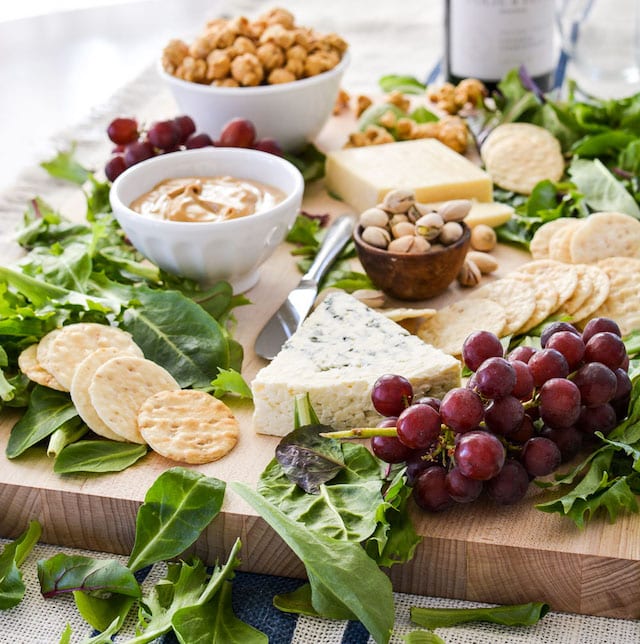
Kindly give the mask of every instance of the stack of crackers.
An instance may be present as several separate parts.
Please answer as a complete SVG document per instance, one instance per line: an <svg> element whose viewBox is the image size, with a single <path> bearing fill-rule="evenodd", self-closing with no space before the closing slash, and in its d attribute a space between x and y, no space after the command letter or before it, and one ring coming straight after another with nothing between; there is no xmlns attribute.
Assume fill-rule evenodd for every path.
<svg viewBox="0 0 640 644"><path fill-rule="evenodd" d="M129 334L117 327L92 323L77 323L53 330L21 353L18 360L21 371L34 382L57 390L69 392L78 414L91 430L99 436L112 440L146 444L163 456L175 461L194 464L206 463L221 458L235 446L239 432L238 421L226 405L209 394L201 391L183 390L167 370L150 360L145 359L142 351Z"/></svg>
<svg viewBox="0 0 640 644"><path fill-rule="evenodd" d="M491 331L499 337L525 334L551 316L566 318L579 327L594 317L608 317L617 321L623 336L640 327L640 291L635 280L640 273L640 221L621 213L594 213L586 219L561 219L545 224L538 230L531 243L531 252L534 259L502 278L477 288L463 300L443 308L422 320L414 330L425 341L453 355L461 355L463 341L471 332L481 329Z"/></svg>

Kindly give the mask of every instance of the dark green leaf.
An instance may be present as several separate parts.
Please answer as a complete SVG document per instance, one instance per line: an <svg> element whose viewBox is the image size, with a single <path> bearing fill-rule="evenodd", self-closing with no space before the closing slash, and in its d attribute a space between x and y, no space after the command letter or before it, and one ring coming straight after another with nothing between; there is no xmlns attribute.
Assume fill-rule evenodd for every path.
<svg viewBox="0 0 640 644"><path fill-rule="evenodd" d="M294 153L285 153L284 157L299 169L305 182L310 182L322 178L325 172L325 165L326 157L314 144L308 143L303 149Z"/></svg>
<svg viewBox="0 0 640 644"><path fill-rule="evenodd" d="M134 444L100 439L92 440L78 441L68 445L63 449L55 460L53 470L59 474L90 473L104 473L121 471L132 465L147 454L147 445Z"/></svg>
<svg viewBox="0 0 640 644"><path fill-rule="evenodd" d="M319 245L319 239L316 237L320 230L320 221L303 215L297 215L293 225L286 237L286 241L290 243L299 244L309 247L317 248Z"/></svg>
<svg viewBox="0 0 640 644"><path fill-rule="evenodd" d="M226 483L185 468L177 467L166 471L159 476L147 492L144 503L139 509L136 522L136 536L134 546L129 559L129 567L135 571L153 563L178 556L195 541L221 509Z"/></svg>
<svg viewBox="0 0 640 644"><path fill-rule="evenodd" d="M459 624L471 622L487 622L510 626L525 626L535 624L549 612L549 606L541 602L531 602L531 603L483 608L463 608L459 609L410 607L410 620L420 626L431 629L454 626Z"/></svg>
<svg viewBox="0 0 640 644"><path fill-rule="evenodd" d="M446 644L446 642L436 634L430 631L418 630L409 633L403 637L404 644Z"/></svg>
<svg viewBox="0 0 640 644"><path fill-rule="evenodd" d="M119 631L136 600L136 598L122 594L115 594L104 596L97 594L91 594L81 591L74 591L73 595L77 609L84 619L95 629L107 634L112 634Z"/></svg>
<svg viewBox="0 0 640 644"><path fill-rule="evenodd" d="M273 604L277 609L284 612L305 615L313 617L320 617L317 611L313 608L311 588L310 584L305 583L293 591L282 595L277 595L274 597Z"/></svg>
<svg viewBox="0 0 640 644"><path fill-rule="evenodd" d="M224 582L218 592L208 604L203 604L182 608L174 614L171 623L177 638L181 644L268 644L268 637L263 633L237 618L233 611L231 601L231 582Z"/></svg>
<svg viewBox="0 0 640 644"><path fill-rule="evenodd" d="M0 610L6 610L18 605L23 598L26 590L19 568L37 543L41 535L41 525L36 521L31 521L26 531L14 541L6 545L0 554Z"/></svg>
<svg viewBox="0 0 640 644"><path fill-rule="evenodd" d="M232 488L253 507L293 550L305 566L312 590L312 603L315 610L324 617L343 619L350 615L361 621L378 644L388 643L393 626L395 614L392 589L389 579L367 555L359 544L327 537L292 519L247 486L234 481ZM370 601L375 596L375 602Z"/></svg>
<svg viewBox="0 0 640 644"><path fill-rule="evenodd" d="M181 387L208 388L219 368L229 368L229 351L225 335L218 322L200 306L177 291L156 291L143 287L135 291L139 305L127 309L124 314L122 328L132 334L134 340L143 351L145 357L163 366L177 381Z"/></svg>
<svg viewBox="0 0 640 644"><path fill-rule="evenodd" d="M37 384L33 389L27 411L14 426L11 432L6 449L6 456L11 459L17 457L30 447L45 439L66 422L78 415L68 394L50 389Z"/></svg>
<svg viewBox="0 0 640 644"><path fill-rule="evenodd" d="M575 143L572 148L572 153L581 157L585 157L589 158L605 156L613 156L619 151L624 149L631 143L639 137L629 132L619 131L608 131L603 133L586 136Z"/></svg>
<svg viewBox="0 0 640 644"><path fill-rule="evenodd" d="M131 570L114 560L104 560L78 555L69 555L60 553L46 560L39 560L38 565L38 576L42 594L46 598L73 591L110 593L114 593L136 598L141 596L140 587Z"/></svg>
<svg viewBox="0 0 640 644"><path fill-rule="evenodd" d="M276 458L288 479L298 485L306 492L312 494L318 494L321 485L333 479L345 465L340 442L332 439L323 438L320 433L331 431L331 428L324 425L306 425L295 430L286 435L278 444L275 451Z"/></svg>
<svg viewBox="0 0 640 644"><path fill-rule="evenodd" d="M77 416L70 419L59 427L50 435L47 450L47 456L55 458L59 456L63 449L67 446L77 441L89 431L88 427L84 423L81 418Z"/></svg>

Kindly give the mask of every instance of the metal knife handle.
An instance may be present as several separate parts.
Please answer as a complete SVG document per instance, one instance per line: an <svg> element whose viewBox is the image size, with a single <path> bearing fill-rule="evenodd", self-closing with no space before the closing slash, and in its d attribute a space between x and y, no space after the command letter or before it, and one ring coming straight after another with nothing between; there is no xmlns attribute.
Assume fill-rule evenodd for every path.
<svg viewBox="0 0 640 644"><path fill-rule="evenodd" d="M356 221L356 216L352 214L344 214L337 218L328 229L318 252L308 271L302 276L302 282L311 282L315 284L319 283L346 244L351 238Z"/></svg>

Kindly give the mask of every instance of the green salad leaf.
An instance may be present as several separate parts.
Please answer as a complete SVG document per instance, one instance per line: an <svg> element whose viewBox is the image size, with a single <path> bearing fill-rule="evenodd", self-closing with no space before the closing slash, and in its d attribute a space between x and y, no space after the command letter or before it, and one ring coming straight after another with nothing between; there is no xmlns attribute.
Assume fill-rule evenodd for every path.
<svg viewBox="0 0 640 644"><path fill-rule="evenodd" d="M5 546L0 555L0 610L6 610L17 606L23 599L26 589L21 573L19 569L38 541L41 535L41 527L38 521L31 521L26 531L15 540Z"/></svg>
<svg viewBox="0 0 640 644"><path fill-rule="evenodd" d="M105 440L78 440L64 447L55 460L53 469L55 473L61 474L118 472L132 465L147 454L147 446L143 445Z"/></svg>
<svg viewBox="0 0 640 644"><path fill-rule="evenodd" d="M420 626L431 629L446 627L472 622L487 622L510 626L526 626L535 624L549 612L549 606L542 602L533 602L524 604L477 608L438 608L410 607L410 618L412 622Z"/></svg>

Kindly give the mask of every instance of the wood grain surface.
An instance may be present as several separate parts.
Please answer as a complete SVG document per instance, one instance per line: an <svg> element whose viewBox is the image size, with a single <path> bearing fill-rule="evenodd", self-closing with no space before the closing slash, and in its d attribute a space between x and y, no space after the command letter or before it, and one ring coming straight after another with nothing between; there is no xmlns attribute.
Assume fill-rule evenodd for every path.
<svg viewBox="0 0 640 644"><path fill-rule="evenodd" d="M415 523L423 539L411 563L394 567L389 573L397 591L501 603L547 601L555 610L614 617L635 618L640 615L640 516L621 516L613 526L600 517L581 532L568 520L533 509L533 503L546 495L532 486L527 499L514 507L498 508L487 502L460 505L438 516L415 512ZM30 519L38 519L43 525L43 542L127 554L133 545L136 512L148 487L162 471L176 464L152 453L122 473L97 476L61 476L54 474L43 447L32 448L19 458L9 461L4 455L8 435L18 416L14 413L0 417L0 536L12 538L22 532ZM242 538L242 569L286 576L304 576L304 568L287 546L245 502L228 490L223 509L194 548L208 562L225 558L235 538ZM257 333L299 278L288 244L283 244L261 269L259 282L247 295L253 304L235 310L238 321L236 336L246 351L243 373L248 382L265 363L252 349ZM273 454L277 438L254 434L251 423L252 405L246 402L231 404L242 425L238 446L225 458L196 469L226 481L241 481L253 485ZM339 214L349 209L326 195L320 182L306 190L304 209L309 212ZM498 278L526 259L527 255L509 248L498 248L496 255L500 262ZM427 305L437 307L465 296L457 284Z"/></svg>

